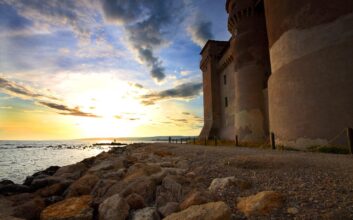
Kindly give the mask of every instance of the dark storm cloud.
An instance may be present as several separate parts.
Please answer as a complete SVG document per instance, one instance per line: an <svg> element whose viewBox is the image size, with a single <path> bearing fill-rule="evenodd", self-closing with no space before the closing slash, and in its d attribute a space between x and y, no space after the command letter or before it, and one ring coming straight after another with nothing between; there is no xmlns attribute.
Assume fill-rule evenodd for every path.
<svg viewBox="0 0 353 220"><path fill-rule="evenodd" d="M59 100L57 98L39 93L30 88L24 86L12 81L10 81L4 78L0 77L0 89L1 89L10 94L10 95L19 96L23 98L45 98L55 100Z"/></svg>
<svg viewBox="0 0 353 220"><path fill-rule="evenodd" d="M202 83L186 83L178 86L172 89L170 89L158 92L145 95L142 98L142 103L146 105L151 105L158 101L169 99L188 99L193 98L200 94L202 87Z"/></svg>
<svg viewBox="0 0 353 220"><path fill-rule="evenodd" d="M203 47L206 42L210 39L213 39L213 35L211 30L212 24L211 22L207 21L195 21L188 27L188 31L191 36L193 41L200 46Z"/></svg>
<svg viewBox="0 0 353 220"><path fill-rule="evenodd" d="M63 111L58 113L62 115L67 115L85 117L92 117L96 118L99 117L99 116L89 113L84 112L79 109L78 107L74 108L71 108L65 105L61 104L39 101L40 104L53 109L61 111Z"/></svg>
<svg viewBox="0 0 353 220"><path fill-rule="evenodd" d="M165 0L146 0L142 1L138 0L103 0L102 3L104 12L107 20L114 21L121 25L123 25L127 33L127 38L140 59L143 62L150 67L150 73L153 78L158 81L162 81L165 77L165 70L160 59L155 54L155 50L167 44L168 42L166 35L172 30L174 24L178 22L182 17L182 9L184 5L183 1Z"/></svg>

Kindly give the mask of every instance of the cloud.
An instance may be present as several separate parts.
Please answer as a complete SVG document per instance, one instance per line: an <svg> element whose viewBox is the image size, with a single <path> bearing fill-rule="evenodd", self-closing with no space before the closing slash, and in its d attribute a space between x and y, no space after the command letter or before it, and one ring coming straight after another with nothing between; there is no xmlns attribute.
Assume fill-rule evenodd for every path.
<svg viewBox="0 0 353 220"><path fill-rule="evenodd" d="M67 115L85 117L89 117L98 118L99 116L89 113L84 112L79 109L78 107L74 108L71 108L65 105L61 104L40 101L39 104L43 105L50 108L61 111L61 112L58 113L62 115Z"/></svg>
<svg viewBox="0 0 353 220"><path fill-rule="evenodd" d="M13 109L13 107L11 106L0 106L0 109Z"/></svg>
<svg viewBox="0 0 353 220"><path fill-rule="evenodd" d="M23 99L32 99L38 103L52 109L59 110L59 114L64 115L78 116L85 117L95 117L95 118L99 117L99 116L81 111L78 107L74 108L71 108L63 104L59 104L56 102L62 102L62 100L53 96L45 95L41 92L35 91L36 90L27 86L24 86L12 81L10 81L4 78L0 77L0 89L1 89L6 93L12 96L17 97Z"/></svg>
<svg viewBox="0 0 353 220"><path fill-rule="evenodd" d="M167 0L128 0L102 0L102 6L105 16L108 21L115 22L120 25L124 26L126 33L129 45L137 54L140 61L149 67L152 78L159 82L163 80L166 76L162 61L155 55L156 50L168 44L168 39L167 34L173 30L175 30L175 26L182 18L182 9L184 5L183 1Z"/></svg>
<svg viewBox="0 0 353 220"><path fill-rule="evenodd" d="M6 94L25 99L40 98L44 98L54 100L60 100L57 98L52 96L44 95L35 91L34 90L34 89L24 86L12 81L10 81L4 78L0 77L0 89L2 89Z"/></svg>
<svg viewBox="0 0 353 220"><path fill-rule="evenodd" d="M203 47L205 44L209 39L213 39L213 36L211 28L212 27L212 23L208 21L197 20L193 22L192 22L190 26L188 26L187 30L191 37L194 43L195 43L201 47Z"/></svg>
<svg viewBox="0 0 353 220"><path fill-rule="evenodd" d="M176 86L176 87L171 89L165 90L159 92L155 92L142 96L142 103L145 105L151 105L158 101L173 99L190 99L195 97L199 95L201 91L202 87L202 83L187 83Z"/></svg>
<svg viewBox="0 0 353 220"><path fill-rule="evenodd" d="M129 85L136 88L141 89L145 88L144 87L144 86L138 83L135 83L129 82Z"/></svg>
<svg viewBox="0 0 353 220"><path fill-rule="evenodd" d="M95 13L93 1L89 0L82 1L62 0L52 0L48 1L36 0L3 0L4 3L16 9L19 14L26 19L33 21L37 28L46 29L44 28L52 27L56 28L60 26L65 28L70 27L75 33L78 37L83 38L89 39L90 33L92 28L94 27L95 21L94 17Z"/></svg>

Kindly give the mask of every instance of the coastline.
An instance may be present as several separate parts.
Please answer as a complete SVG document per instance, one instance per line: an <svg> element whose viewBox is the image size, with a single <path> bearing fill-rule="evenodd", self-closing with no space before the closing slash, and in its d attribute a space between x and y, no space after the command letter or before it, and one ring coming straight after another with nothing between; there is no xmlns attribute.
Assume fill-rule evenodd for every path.
<svg viewBox="0 0 353 220"><path fill-rule="evenodd" d="M109 151L68 166L60 167L51 167L28 178L25 185L13 184L9 181L0 183L0 219L162 219L202 219L206 218L211 219L244 219L253 217L279 219L313 219L317 218L332 219L353 219L353 164L351 155L340 155L266 150L245 148L200 146L196 145L157 144L134 144L121 148L113 148ZM254 203L262 205L254 208ZM191 218L190 212L197 218ZM73 210L66 209L73 206Z"/></svg>

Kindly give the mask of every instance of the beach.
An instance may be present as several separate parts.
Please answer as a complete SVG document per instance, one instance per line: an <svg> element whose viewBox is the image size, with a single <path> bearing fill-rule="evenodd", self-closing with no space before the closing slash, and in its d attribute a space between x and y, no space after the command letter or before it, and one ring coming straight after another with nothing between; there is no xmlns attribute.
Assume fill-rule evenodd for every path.
<svg viewBox="0 0 353 220"><path fill-rule="evenodd" d="M68 166L49 168L28 178L26 185L15 184L5 180L0 183L0 219L168 219L310 219L353 219L353 157L349 155L342 155L274 150L224 146L209 146L159 143L157 144L133 144L123 148L113 148L109 151Z"/></svg>

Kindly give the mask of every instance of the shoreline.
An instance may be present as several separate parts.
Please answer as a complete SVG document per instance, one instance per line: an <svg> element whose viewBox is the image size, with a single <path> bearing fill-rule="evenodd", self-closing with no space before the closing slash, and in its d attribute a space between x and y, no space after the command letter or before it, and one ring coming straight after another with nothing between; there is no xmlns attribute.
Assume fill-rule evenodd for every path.
<svg viewBox="0 0 353 220"><path fill-rule="evenodd" d="M202 146L198 145L181 145L162 143L153 144L134 144L121 148L117 147L72 165L61 167L51 167L28 178L25 185L13 184L7 181L0 182L0 219L76 219L80 216L84 219L144 219L140 216L150 216L146 219L188 219L189 214L193 213L201 219L206 216L221 217L225 219L245 219L253 217L279 219L313 219L317 218L332 219L353 219L353 158L349 155L339 155L267 150L246 148ZM251 203L262 204L262 208L254 208ZM76 207L71 211L63 215L67 207ZM113 206L120 211L117 213L111 212ZM67 217L58 218L59 214Z"/></svg>

